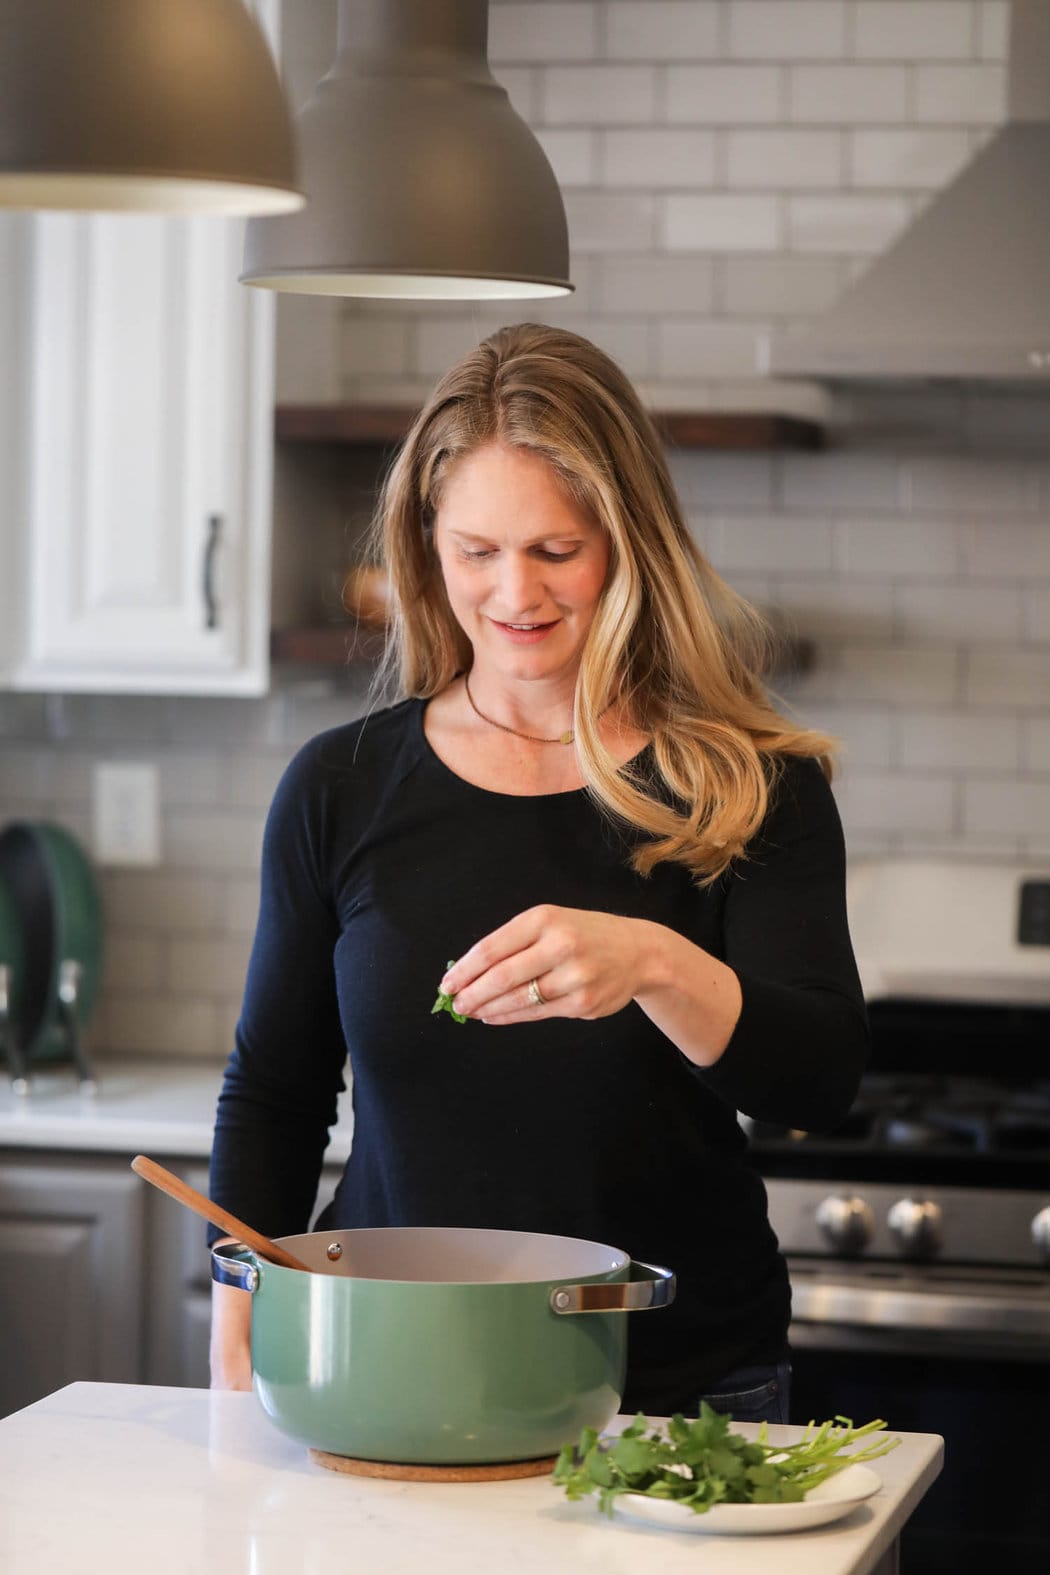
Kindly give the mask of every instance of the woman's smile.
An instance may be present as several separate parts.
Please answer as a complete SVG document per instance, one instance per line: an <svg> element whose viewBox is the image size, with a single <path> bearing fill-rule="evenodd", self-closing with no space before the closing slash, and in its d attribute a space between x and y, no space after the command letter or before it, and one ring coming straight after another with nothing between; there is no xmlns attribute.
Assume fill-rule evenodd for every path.
<svg viewBox="0 0 1050 1575"><path fill-rule="evenodd" d="M534 644L542 642L559 626L560 620L541 623L510 623L491 619L496 629L514 644Z"/></svg>

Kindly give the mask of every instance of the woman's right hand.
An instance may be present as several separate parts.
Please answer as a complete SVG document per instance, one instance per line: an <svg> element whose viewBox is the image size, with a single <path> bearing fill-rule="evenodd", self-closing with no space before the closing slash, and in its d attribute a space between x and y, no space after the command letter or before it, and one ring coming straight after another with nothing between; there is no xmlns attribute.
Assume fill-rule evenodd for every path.
<svg viewBox="0 0 1050 1575"><path fill-rule="evenodd" d="M252 1296L247 1291L213 1282L210 1345L210 1388L218 1390L252 1390L252 1377L250 1339Z"/></svg>

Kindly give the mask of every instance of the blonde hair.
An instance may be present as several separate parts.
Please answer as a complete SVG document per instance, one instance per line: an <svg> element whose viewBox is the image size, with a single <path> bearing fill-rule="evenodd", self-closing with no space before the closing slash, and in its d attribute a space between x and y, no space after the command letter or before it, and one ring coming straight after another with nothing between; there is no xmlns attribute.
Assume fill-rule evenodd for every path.
<svg viewBox="0 0 1050 1575"><path fill-rule="evenodd" d="M434 697L471 665L472 649L448 602L432 534L443 480L457 460L491 442L531 451L549 462L572 498L590 512L610 538L610 559L606 582L581 655L574 705L575 750L586 787L600 808L646 834L629 861L643 875L665 860L682 864L705 886L745 852L765 816L771 790L785 755L817 757L830 778L831 739L793 725L773 707L760 678L773 646L765 619L718 576L689 535L655 427L621 369L590 341L561 329L527 323L501 328L471 351L442 378L412 426L383 486L373 528L373 554L386 566L391 588L391 626L378 682L397 677L402 695ZM649 782L619 763L602 742L597 718L617 700L634 726L650 735L659 781Z"/></svg>

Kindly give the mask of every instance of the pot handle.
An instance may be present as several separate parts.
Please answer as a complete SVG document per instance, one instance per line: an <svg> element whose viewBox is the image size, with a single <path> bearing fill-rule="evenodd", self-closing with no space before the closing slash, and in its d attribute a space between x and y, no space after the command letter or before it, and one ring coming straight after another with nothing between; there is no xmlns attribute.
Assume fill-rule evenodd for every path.
<svg viewBox="0 0 1050 1575"><path fill-rule="evenodd" d="M257 1289L260 1277L258 1268L251 1249L241 1242L230 1241L216 1244L211 1250L211 1277L216 1282L252 1293Z"/></svg>
<svg viewBox="0 0 1050 1575"><path fill-rule="evenodd" d="M633 1260L630 1264L630 1278L627 1282L599 1283L554 1286L549 1293L549 1305L556 1314L563 1315L601 1311L640 1311L669 1305L675 1298L676 1277L674 1272L665 1268Z"/></svg>

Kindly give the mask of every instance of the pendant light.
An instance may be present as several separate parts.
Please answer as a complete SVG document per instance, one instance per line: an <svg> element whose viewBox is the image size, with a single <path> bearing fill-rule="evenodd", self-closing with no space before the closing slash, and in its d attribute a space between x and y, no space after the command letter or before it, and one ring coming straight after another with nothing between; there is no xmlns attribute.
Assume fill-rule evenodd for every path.
<svg viewBox="0 0 1050 1575"><path fill-rule="evenodd" d="M290 119L267 41L242 0L0 0L0 207L236 214L287 212L303 205L296 175Z"/></svg>
<svg viewBox="0 0 1050 1575"><path fill-rule="evenodd" d="M307 207L294 216L254 218L247 225L243 282L280 291L384 298L501 299L569 294L567 225L560 190L542 148L490 72L487 59L488 0L338 0L337 58L296 121Z"/></svg>

